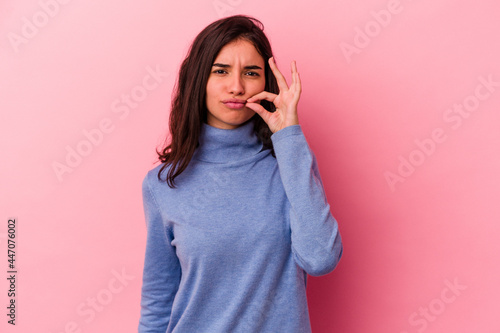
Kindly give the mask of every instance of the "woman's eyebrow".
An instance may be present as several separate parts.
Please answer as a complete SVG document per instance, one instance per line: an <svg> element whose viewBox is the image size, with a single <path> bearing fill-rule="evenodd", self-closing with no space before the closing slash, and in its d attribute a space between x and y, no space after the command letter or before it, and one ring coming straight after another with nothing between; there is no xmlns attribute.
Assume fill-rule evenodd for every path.
<svg viewBox="0 0 500 333"><path fill-rule="evenodd" d="M214 63L212 67L230 68L231 66L227 64L218 63ZM263 69L259 66L255 65L248 65L250 66L245 66L244 69L258 69L262 70Z"/></svg>
<svg viewBox="0 0 500 333"><path fill-rule="evenodd" d="M248 69L258 69L262 70L263 69L259 66L255 65L249 65L251 66L246 66L243 68Z"/></svg>

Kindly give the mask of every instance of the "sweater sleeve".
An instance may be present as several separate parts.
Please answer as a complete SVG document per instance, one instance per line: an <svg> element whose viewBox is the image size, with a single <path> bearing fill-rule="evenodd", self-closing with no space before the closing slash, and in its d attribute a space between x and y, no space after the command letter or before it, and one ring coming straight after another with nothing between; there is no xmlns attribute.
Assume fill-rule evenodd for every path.
<svg viewBox="0 0 500 333"><path fill-rule="evenodd" d="M293 256L297 264L311 276L320 276L329 273L336 267L342 255L343 247L337 223L330 211L316 159L306 140L300 125L291 125L276 132L271 136L281 178L286 194L291 206L290 214L291 244Z"/></svg>
<svg viewBox="0 0 500 333"><path fill-rule="evenodd" d="M141 297L141 308L138 332L143 333L160 332L165 333L170 320L172 304L179 285L181 273L180 264L176 254L175 249L171 244L172 236L168 229L164 226L160 212L153 193L148 182L148 175L143 182L142 186L144 210L147 229L147 235L145 256Z"/></svg>

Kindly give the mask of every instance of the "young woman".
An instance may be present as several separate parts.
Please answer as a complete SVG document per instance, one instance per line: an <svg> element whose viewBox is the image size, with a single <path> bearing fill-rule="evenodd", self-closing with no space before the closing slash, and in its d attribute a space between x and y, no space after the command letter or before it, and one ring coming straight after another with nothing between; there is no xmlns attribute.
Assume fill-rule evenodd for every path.
<svg viewBox="0 0 500 333"><path fill-rule="evenodd" d="M181 67L170 114L170 142L158 153L161 164L146 175L143 184L143 194L147 231L147 241L144 267L139 332L220 333L227 332L258 333L302 333L311 331L306 296L306 275L321 276L334 270L342 254L342 244L337 223L330 212L315 156L308 145L298 121L297 106L301 91L301 84L295 61L291 64L292 80L290 87L277 67L261 22L251 17L238 15L219 20L206 27L195 39Z"/></svg>

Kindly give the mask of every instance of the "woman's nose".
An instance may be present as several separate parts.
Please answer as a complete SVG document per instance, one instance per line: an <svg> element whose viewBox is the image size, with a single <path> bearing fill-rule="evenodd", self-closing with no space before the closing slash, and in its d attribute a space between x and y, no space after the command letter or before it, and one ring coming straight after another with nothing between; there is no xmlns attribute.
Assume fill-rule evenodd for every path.
<svg viewBox="0 0 500 333"><path fill-rule="evenodd" d="M241 75L235 75L231 76L229 84L229 91L231 94L238 95L243 95L245 91L244 86L244 84L240 76Z"/></svg>

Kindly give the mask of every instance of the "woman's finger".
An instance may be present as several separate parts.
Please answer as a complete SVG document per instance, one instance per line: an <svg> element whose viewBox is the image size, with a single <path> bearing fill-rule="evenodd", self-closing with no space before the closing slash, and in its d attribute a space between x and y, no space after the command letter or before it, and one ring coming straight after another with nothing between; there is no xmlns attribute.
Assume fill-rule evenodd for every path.
<svg viewBox="0 0 500 333"><path fill-rule="evenodd" d="M292 81L290 87L292 87L293 88L296 84L296 74L295 76L297 69L296 71L295 61L292 61L291 63L291 67Z"/></svg>
<svg viewBox="0 0 500 333"><path fill-rule="evenodd" d="M292 79L292 85L298 84L297 83L297 75L298 73L296 63L295 61L292 61L291 65Z"/></svg>
<svg viewBox="0 0 500 333"><path fill-rule="evenodd" d="M297 79L296 78L297 85L295 86L295 90L300 94L302 91L302 83L300 81L300 77L299 73L296 73Z"/></svg>
<svg viewBox="0 0 500 333"><path fill-rule="evenodd" d="M276 100L277 95L266 91L263 91L247 99L247 103L253 103L257 101L264 100L266 100L270 102L274 102L275 98Z"/></svg>
<svg viewBox="0 0 500 333"><path fill-rule="evenodd" d="M292 68L292 85L295 91L300 95L301 91L301 85L300 76L297 70L296 62L294 61L293 61L291 66Z"/></svg>
<svg viewBox="0 0 500 333"><path fill-rule="evenodd" d="M271 114L272 116L272 113L267 110L261 105L257 103L247 103L246 106L247 107L251 109L257 113L263 118L265 122L269 124L268 121Z"/></svg>
<svg viewBox="0 0 500 333"><path fill-rule="evenodd" d="M294 86L296 93L297 91L299 95L300 94L302 90L301 86L301 82L299 73L295 73L294 76L295 74L295 88Z"/></svg>
<svg viewBox="0 0 500 333"><path fill-rule="evenodd" d="M274 57L271 57L269 60L269 64L277 80L278 86L281 92L282 91L286 91L288 90L288 86L285 78L278 69L276 64L274 61Z"/></svg>

